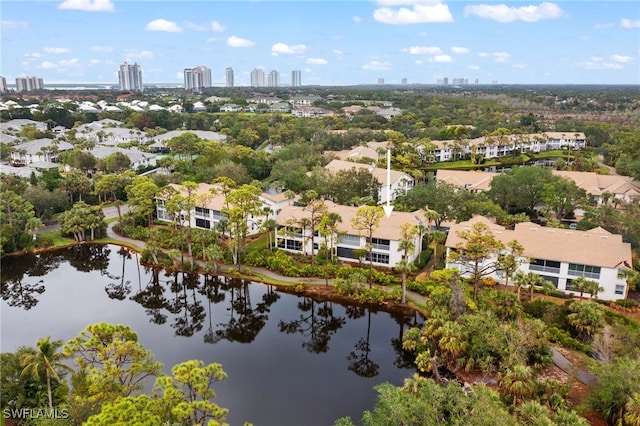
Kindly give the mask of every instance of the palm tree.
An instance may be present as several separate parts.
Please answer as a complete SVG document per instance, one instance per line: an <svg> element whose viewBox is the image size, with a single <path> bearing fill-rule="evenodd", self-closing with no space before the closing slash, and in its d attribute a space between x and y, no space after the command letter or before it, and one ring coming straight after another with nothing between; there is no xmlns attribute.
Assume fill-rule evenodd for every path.
<svg viewBox="0 0 640 426"><path fill-rule="evenodd" d="M435 230L432 234L432 238L435 242L434 247L434 253L433 255L434 261L433 265L436 265L438 261L438 255L437 251L438 245L443 243L446 241L447 237L447 233L444 231L439 230Z"/></svg>
<svg viewBox="0 0 640 426"><path fill-rule="evenodd" d="M628 399L625 406L626 412L624 415L624 419L625 425L634 426L640 426L640 393L633 393Z"/></svg>
<svg viewBox="0 0 640 426"><path fill-rule="evenodd" d="M413 272L413 264L408 260L409 254L415 251L414 237L417 231L416 226L406 223L402 225L401 232L401 239L398 248L402 253L402 260L398 263L396 267L402 274L402 293L401 302L402 304L406 303L406 290L407 274Z"/></svg>
<svg viewBox="0 0 640 426"><path fill-rule="evenodd" d="M582 276L572 280L571 285L577 289L580 293L580 300L583 300L583 296L585 292L591 293L593 290L597 294L599 286L597 282L589 280Z"/></svg>
<svg viewBox="0 0 640 426"><path fill-rule="evenodd" d="M267 231L268 235L269 245L269 251L272 251L273 245L272 239L273 235L273 231L275 230L277 226L277 222L273 219L266 219L262 224L262 228Z"/></svg>
<svg viewBox="0 0 640 426"><path fill-rule="evenodd" d="M530 396L535 392L536 388L534 377L533 369L527 365L517 364L512 367L507 369L499 374L499 385L504 394L513 396L513 405L515 406L519 399Z"/></svg>
<svg viewBox="0 0 640 426"><path fill-rule="evenodd" d="M46 379L48 398L48 406L51 410L53 406L51 383L51 377L59 382L61 380L57 370L61 369L69 371L73 370L69 367L61 362L65 357L63 353L58 351L63 345L62 340L52 341L48 335L45 339L38 339L36 353L26 353L22 356L21 361L23 368L21 376L30 375L35 379L39 380L41 371L44 371Z"/></svg>

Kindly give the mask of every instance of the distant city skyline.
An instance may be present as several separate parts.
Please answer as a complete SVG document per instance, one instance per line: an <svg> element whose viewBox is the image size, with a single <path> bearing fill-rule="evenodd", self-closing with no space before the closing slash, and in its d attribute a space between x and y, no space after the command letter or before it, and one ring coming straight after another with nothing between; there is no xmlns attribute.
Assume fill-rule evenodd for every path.
<svg viewBox="0 0 640 426"><path fill-rule="evenodd" d="M293 71L300 70L304 75L304 85L396 84L436 84L446 78L487 84L640 84L640 7L633 1L487 1L392 0L323 2L319 1L210 1L186 2L170 1L66 0L40 2L26 0L3 2L1 26L2 44L0 73L10 85L19 77L39 76L47 84L74 83L118 84L118 66L124 62L141 64L145 84L162 83L183 84L184 70L199 64L210 68L212 86L251 86L251 70L275 71L284 77L278 86L296 86Z"/></svg>

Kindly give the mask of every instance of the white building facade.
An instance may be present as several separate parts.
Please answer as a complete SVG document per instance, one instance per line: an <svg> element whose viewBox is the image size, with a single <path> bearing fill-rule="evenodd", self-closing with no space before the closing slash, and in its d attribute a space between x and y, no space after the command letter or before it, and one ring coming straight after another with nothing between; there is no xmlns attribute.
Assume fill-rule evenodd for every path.
<svg viewBox="0 0 640 426"><path fill-rule="evenodd" d="M518 269L525 273L532 272L553 283L558 290L574 295L579 295L580 291L572 283L578 276L597 282L603 290L597 294L598 298L606 300L624 299L627 293L627 282L622 271L631 265L631 245L622 241L622 235L612 234L601 228L596 228L586 231L543 227L529 222L517 224L514 230L509 230L495 224L488 219L480 216L476 216L469 221L452 225L446 242L447 256L459 243L465 244L457 233L462 230L471 230L474 223L481 222L486 223L495 237L505 244L513 240L518 241L525 249ZM462 263L448 263L447 267L460 269L463 276L470 276L470 271L466 271ZM499 270L489 275L500 282L504 281L504 276ZM496 261L495 257L484 261L484 265Z"/></svg>
<svg viewBox="0 0 640 426"><path fill-rule="evenodd" d="M290 205L283 207L276 219L278 225L275 238L277 247L288 252L310 255L312 251L317 254L320 247L333 248L335 255L341 260L351 262L369 262L369 256L368 251L362 259L358 257L360 249L364 249L369 245L368 236L352 227L351 222L357 211L358 207L338 205L329 201L325 201L329 211L340 215L342 221L337 224L338 233L323 237L315 230L313 244L311 240L311 229L302 229L301 220L310 218L311 214L305 207ZM393 211L389 217L383 216L378 226L374 231L371 243L373 264L390 268L396 266L402 259L404 254L399 248L403 224L420 225L426 225L428 221L423 211L409 213ZM408 253L408 260L413 262L419 254L421 236L416 233L413 237L414 250Z"/></svg>

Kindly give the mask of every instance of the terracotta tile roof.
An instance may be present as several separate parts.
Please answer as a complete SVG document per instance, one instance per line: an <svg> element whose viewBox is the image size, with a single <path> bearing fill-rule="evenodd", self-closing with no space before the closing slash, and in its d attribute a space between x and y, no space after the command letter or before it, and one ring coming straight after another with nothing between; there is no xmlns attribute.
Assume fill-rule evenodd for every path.
<svg viewBox="0 0 640 426"><path fill-rule="evenodd" d="M446 243L446 247L453 247L462 241L457 232L464 229L470 229L475 222L482 222L487 224L495 237L505 244L512 240L516 240L525 247L524 256L531 258L544 259L603 267L614 268L623 261L631 263L631 245L622 241L622 235L612 234L600 227L585 231L545 227L529 222L516 224L514 231L506 229L481 216L475 216L471 220L457 224L451 226Z"/></svg>
<svg viewBox="0 0 640 426"><path fill-rule="evenodd" d="M465 171L440 169L436 173L436 180L449 183L458 187L477 190L486 191L490 189L491 182L498 173L494 173L478 171Z"/></svg>
<svg viewBox="0 0 640 426"><path fill-rule="evenodd" d="M406 223L410 223L414 225L422 224L426 224L427 220L424 211L420 210L410 213L393 211L389 218L383 215L380 225L374 233L374 237L392 240L399 240L402 225ZM351 226L351 222L356 213L358 207L339 205L329 201L325 201L329 211L339 214L342 218L342 222L338 224L339 231L356 236L359 232ZM284 206L275 221L280 225L285 226L296 222L305 217L310 219L310 213L304 207L298 206Z"/></svg>

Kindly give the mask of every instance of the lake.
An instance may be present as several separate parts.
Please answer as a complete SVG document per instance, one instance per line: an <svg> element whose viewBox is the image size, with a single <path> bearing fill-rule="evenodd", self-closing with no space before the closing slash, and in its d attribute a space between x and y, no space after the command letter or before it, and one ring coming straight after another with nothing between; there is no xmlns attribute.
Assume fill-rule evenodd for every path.
<svg viewBox="0 0 640 426"><path fill-rule="evenodd" d="M386 381L398 386L415 372L410 355L401 349L401 337L406 328L422 324L422 318L412 313L391 312L341 304L277 291L273 286L237 279L149 270L140 265L136 253L114 245L82 245L41 254L9 257L2 260L2 286L0 351L12 352L22 345L35 346L37 339L48 336L66 341L74 337L87 325L101 321L128 324L138 333L140 343L152 352L168 374L174 364L191 359L220 363L228 376L226 381L214 384L217 405L229 409L228 423L241 426L246 420L257 426L297 426L330 425L338 418L349 415L357 424L364 410L373 408L376 396L373 386Z"/></svg>

